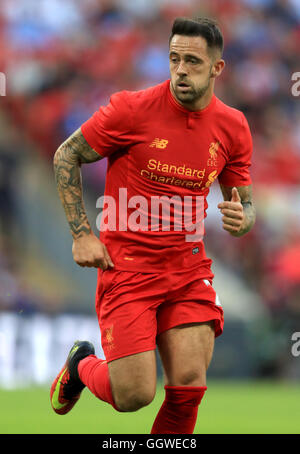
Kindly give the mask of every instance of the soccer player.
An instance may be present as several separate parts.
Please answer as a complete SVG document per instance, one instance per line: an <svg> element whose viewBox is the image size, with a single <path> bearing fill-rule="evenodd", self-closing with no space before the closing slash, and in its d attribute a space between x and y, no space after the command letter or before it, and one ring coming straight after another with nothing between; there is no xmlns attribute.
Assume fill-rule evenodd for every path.
<svg viewBox="0 0 300 454"><path fill-rule="evenodd" d="M99 399L112 405L115 410L123 412L135 411L153 401L156 388L156 363L155 350L157 345L164 371L165 399L151 429L152 434L191 434L194 430L199 405L206 390L206 372L212 357L215 339L223 330L223 310L212 284L211 261L206 255L202 238L196 236L188 241L186 235L192 225L178 226L180 208L187 211L192 205L190 222L196 218L195 199L204 201L203 211L207 208L206 197L213 181L218 179L225 200L217 206L222 214L223 228L233 236L242 236L252 228L255 218L249 170L252 152L252 141L247 121L241 112L224 104L214 95L214 84L224 67L222 34L214 21L204 18L189 19L179 18L174 21L169 44L170 79L156 86L136 92L123 91L113 94L108 105L101 108L69 138L55 152L54 165L58 189L73 238L73 257L78 266L98 268L96 308L105 360L96 357L93 345L86 341L76 341L63 367L52 384L50 395L53 409L57 414L66 414L74 406L85 386ZM116 218L105 224L103 217L100 239L93 233L83 205L80 165L97 161L104 157L108 158L105 193L106 202L113 200L110 208ZM152 214L150 207L158 198L171 201L169 210ZM171 217L173 228L162 228L167 214ZM110 217L109 209L104 217Z"/></svg>

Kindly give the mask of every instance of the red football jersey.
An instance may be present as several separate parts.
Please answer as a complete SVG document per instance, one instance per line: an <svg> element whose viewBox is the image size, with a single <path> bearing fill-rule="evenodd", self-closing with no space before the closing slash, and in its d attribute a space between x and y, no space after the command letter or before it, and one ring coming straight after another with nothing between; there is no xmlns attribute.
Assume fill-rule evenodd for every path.
<svg viewBox="0 0 300 454"><path fill-rule="evenodd" d="M207 205L206 198L211 184L218 178L219 182L228 186L240 186L252 184L249 172L252 152L252 139L246 119L241 112L224 104L214 95L209 105L202 110L194 112L188 110L179 104L171 93L169 79L163 83L137 92L122 91L112 95L108 105L99 109L81 128L83 134L89 145L103 157L108 157L103 214L100 238L105 244L117 269L155 273L163 270L184 269L202 266L204 270L210 268L211 261L206 255L200 228L195 236L197 221L204 218ZM159 205L158 199L167 203Z"/></svg>

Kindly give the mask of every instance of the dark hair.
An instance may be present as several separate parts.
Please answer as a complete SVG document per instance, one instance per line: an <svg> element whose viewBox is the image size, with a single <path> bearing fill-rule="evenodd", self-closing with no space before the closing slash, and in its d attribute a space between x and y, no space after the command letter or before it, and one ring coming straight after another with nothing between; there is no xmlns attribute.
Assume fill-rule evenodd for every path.
<svg viewBox="0 0 300 454"><path fill-rule="evenodd" d="M218 26L217 22L212 19L208 18L197 17L192 19L183 17L178 17L180 18L176 18L173 24L170 39L169 38L169 44L175 34L187 36L199 36L203 37L206 41L209 49L218 49L222 55L224 44L223 37L221 32Z"/></svg>

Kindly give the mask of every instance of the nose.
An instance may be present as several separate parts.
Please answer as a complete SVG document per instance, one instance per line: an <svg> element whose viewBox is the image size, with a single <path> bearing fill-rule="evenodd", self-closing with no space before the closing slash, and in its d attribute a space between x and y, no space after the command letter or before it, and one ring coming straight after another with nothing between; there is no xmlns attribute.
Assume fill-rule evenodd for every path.
<svg viewBox="0 0 300 454"><path fill-rule="evenodd" d="M185 63L182 59L179 64L176 71L177 75L181 76L183 75L187 75L187 71Z"/></svg>

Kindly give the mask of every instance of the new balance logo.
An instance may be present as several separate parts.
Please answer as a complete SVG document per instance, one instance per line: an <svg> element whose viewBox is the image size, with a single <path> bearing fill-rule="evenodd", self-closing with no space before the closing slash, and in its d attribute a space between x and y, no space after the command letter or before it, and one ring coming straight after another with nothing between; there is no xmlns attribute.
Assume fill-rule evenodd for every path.
<svg viewBox="0 0 300 454"><path fill-rule="evenodd" d="M163 139L155 138L153 142L151 143L150 147L153 147L161 149L165 149L167 147L168 141L169 140Z"/></svg>

